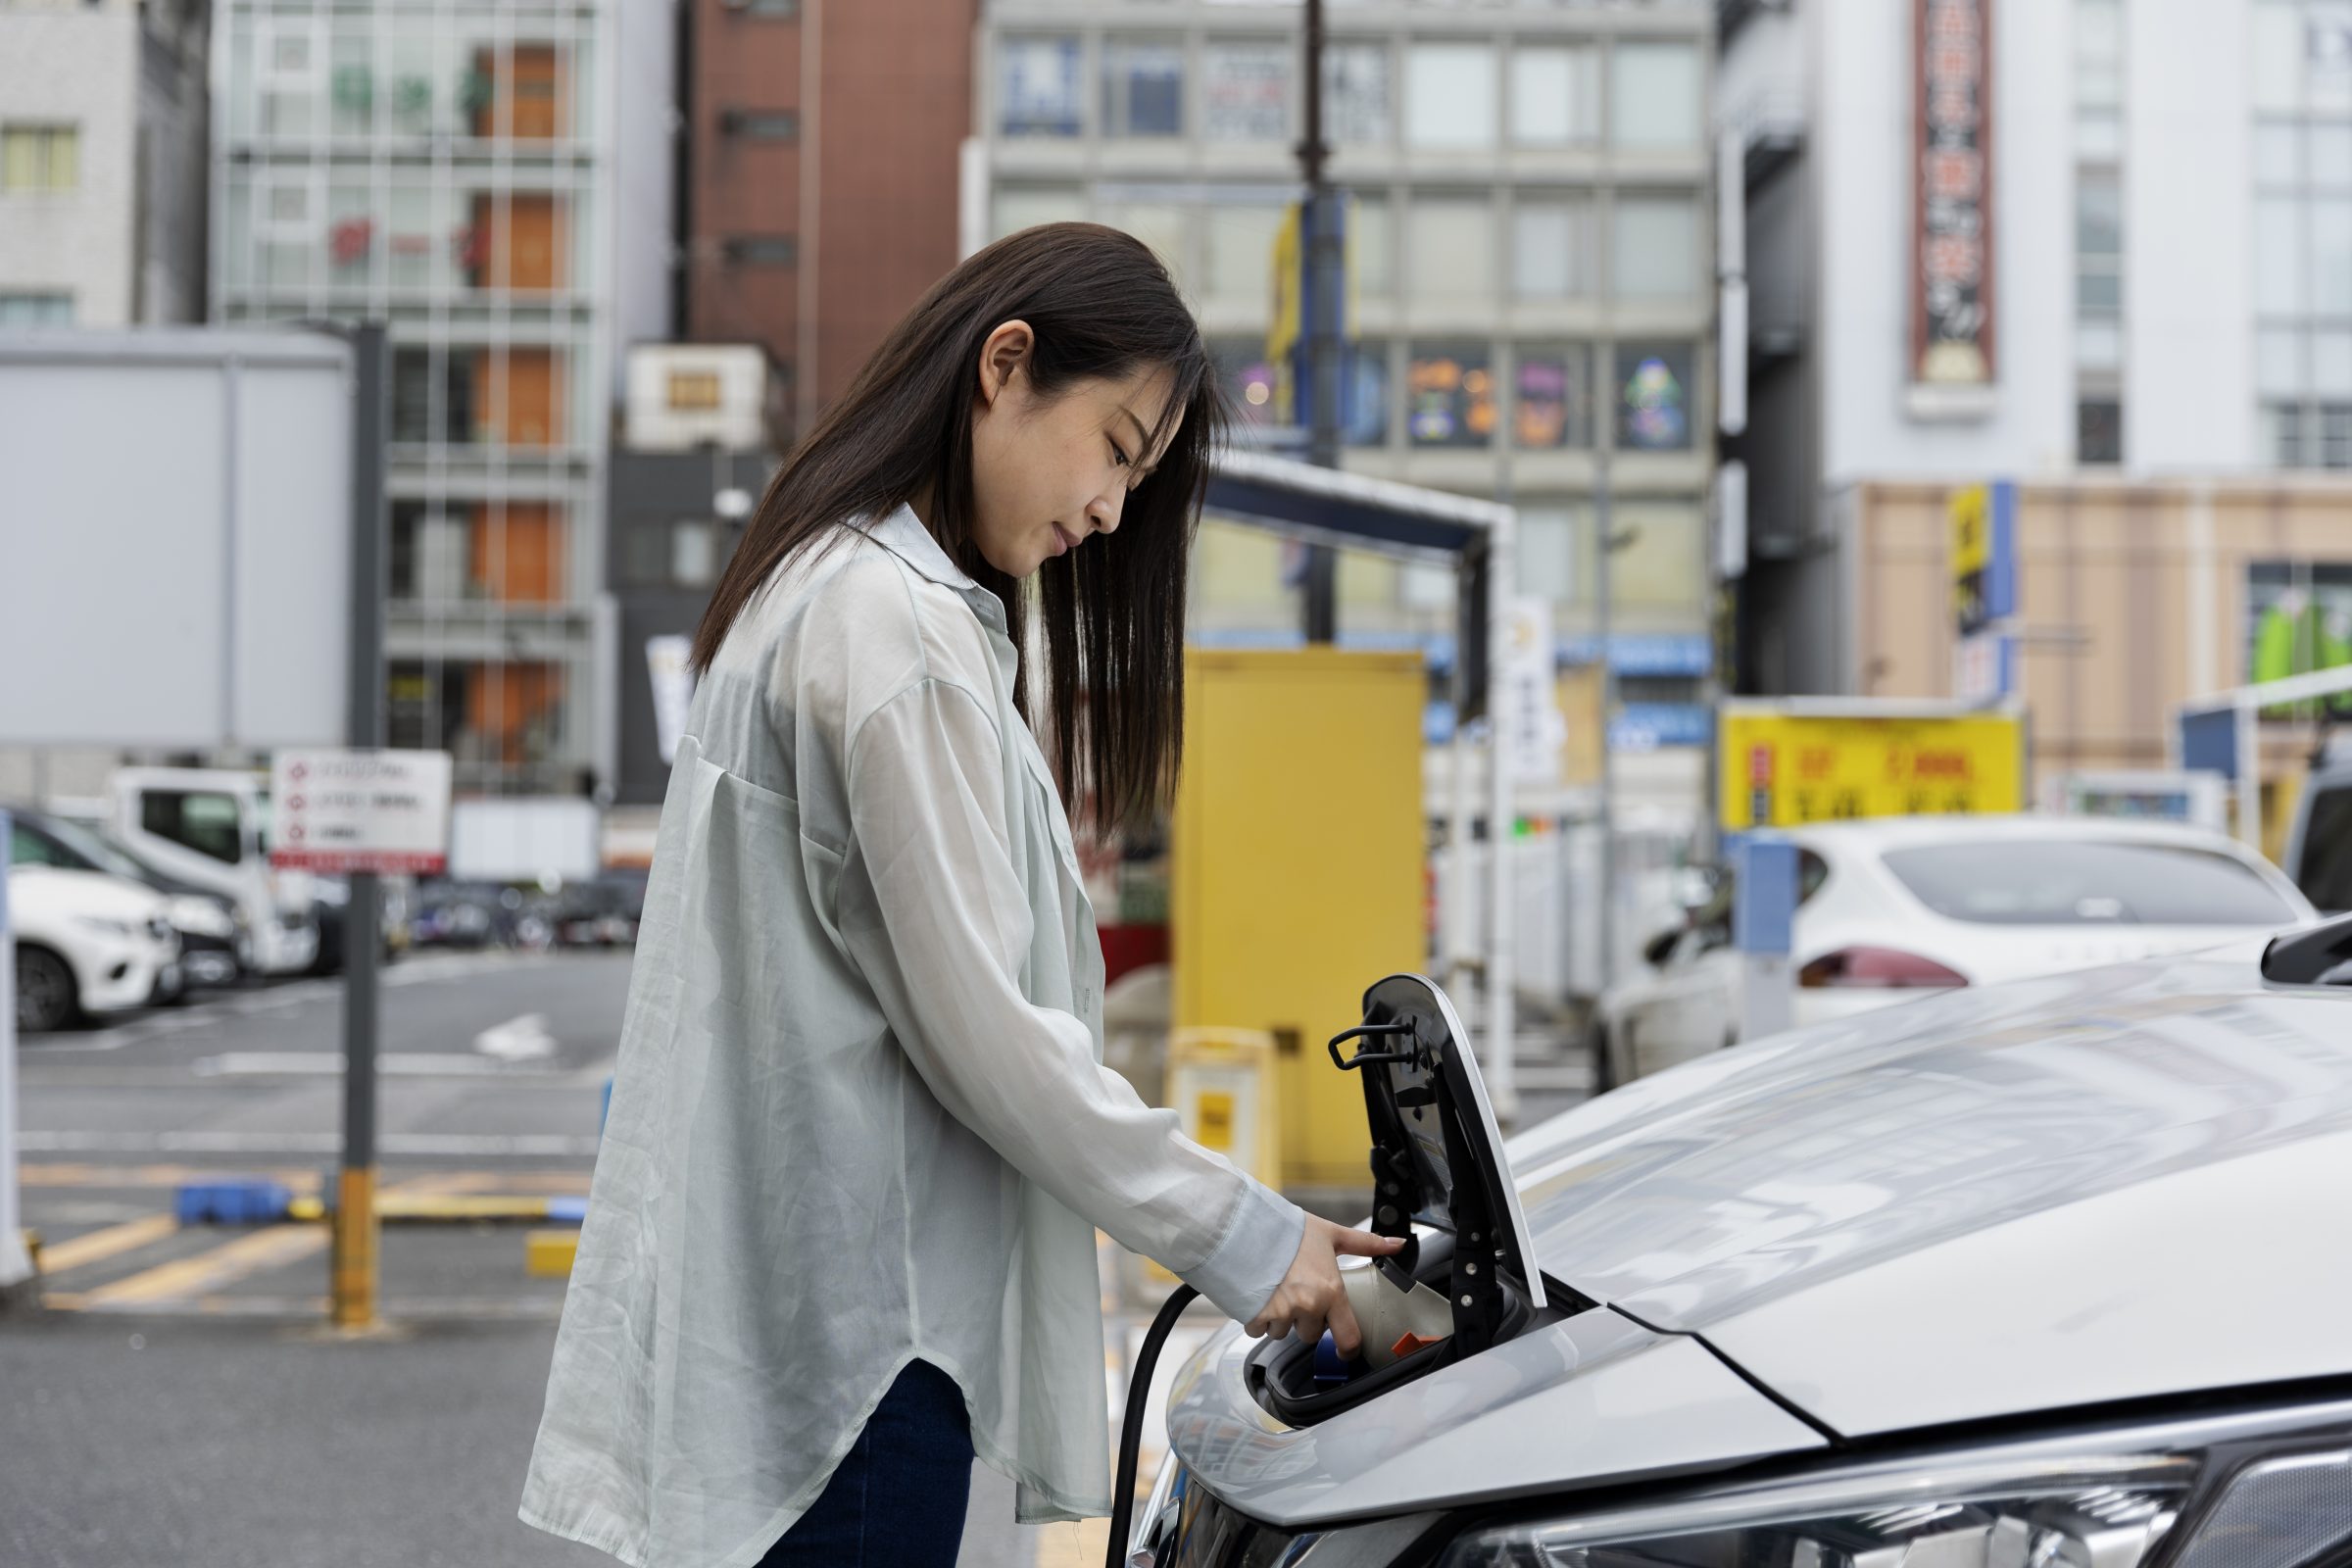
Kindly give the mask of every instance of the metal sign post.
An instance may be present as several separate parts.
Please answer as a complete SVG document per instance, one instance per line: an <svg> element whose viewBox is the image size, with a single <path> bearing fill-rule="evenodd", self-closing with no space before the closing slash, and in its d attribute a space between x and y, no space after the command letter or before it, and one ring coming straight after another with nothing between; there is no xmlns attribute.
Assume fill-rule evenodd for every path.
<svg viewBox="0 0 2352 1568"><path fill-rule="evenodd" d="M330 1319L336 1327L353 1331L374 1326L377 1289L378 1236L375 1209L375 1111L380 902L377 875L370 869L351 875L345 931L344 1085L344 1152L338 1179L330 1266ZM388 433L388 355L384 325L372 322L354 328L353 522L347 739L357 749L381 745L384 699L383 606L386 503L384 466Z"/></svg>
<svg viewBox="0 0 2352 1568"><path fill-rule="evenodd" d="M1741 1042L1757 1039L1788 1029L1793 1022L1792 923L1798 900L1799 854L1793 842L1755 834L1742 841L1739 851L1733 913L1735 946L1740 955Z"/></svg>
<svg viewBox="0 0 2352 1568"><path fill-rule="evenodd" d="M19 1193L17 1134L15 956L5 865L0 865L0 1302L32 1279L33 1269L23 1239ZM0 847L9 843L11 829L10 813L0 808Z"/></svg>

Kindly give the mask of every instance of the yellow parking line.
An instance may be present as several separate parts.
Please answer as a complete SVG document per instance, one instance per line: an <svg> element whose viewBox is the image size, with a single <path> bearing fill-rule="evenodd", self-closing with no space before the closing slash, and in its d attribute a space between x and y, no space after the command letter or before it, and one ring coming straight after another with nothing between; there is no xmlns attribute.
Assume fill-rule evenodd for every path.
<svg viewBox="0 0 2352 1568"><path fill-rule="evenodd" d="M277 1225L234 1240L193 1255L166 1263L82 1294L79 1307L93 1309L200 1295L214 1291L249 1275L292 1262L324 1250L329 1239L326 1227L312 1225Z"/></svg>
<svg viewBox="0 0 2352 1568"><path fill-rule="evenodd" d="M173 1215L165 1212L122 1223L43 1247L41 1254L41 1271L44 1276L60 1274L152 1244L174 1233L178 1227Z"/></svg>

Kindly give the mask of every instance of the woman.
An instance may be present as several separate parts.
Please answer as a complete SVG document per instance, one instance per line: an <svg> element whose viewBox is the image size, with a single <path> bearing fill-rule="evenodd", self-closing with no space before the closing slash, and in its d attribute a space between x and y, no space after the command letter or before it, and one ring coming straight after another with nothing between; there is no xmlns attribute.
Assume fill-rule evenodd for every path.
<svg viewBox="0 0 2352 1568"><path fill-rule="evenodd" d="M1016 1481L1022 1522L1104 1515L1110 1503L1095 1228L1160 1261L1255 1333L1357 1341L1334 1258L1396 1245L1311 1216L1194 1143L1099 1061L1102 964L1061 801L1069 793L1104 827L1148 817L1173 778L1179 745L1186 560L1218 421L1215 383L1198 331L1164 270L1139 241L1096 225L1054 224L1012 235L968 260L917 304L773 482L702 622L691 661L702 675L664 804L611 1104L520 1515L637 1565L951 1564L959 1543L973 1454ZM1016 642L1032 574L1041 579L1042 692L1053 762L1028 728L1033 669Z"/></svg>

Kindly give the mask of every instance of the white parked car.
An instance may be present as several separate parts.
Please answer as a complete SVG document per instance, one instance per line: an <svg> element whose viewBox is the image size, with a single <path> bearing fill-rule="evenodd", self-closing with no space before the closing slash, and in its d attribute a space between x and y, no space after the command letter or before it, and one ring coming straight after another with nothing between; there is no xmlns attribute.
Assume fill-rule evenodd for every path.
<svg viewBox="0 0 2352 1568"><path fill-rule="evenodd" d="M1482 1116L1463 1036L1434 988L1393 978L1369 993L1359 1061L1373 1124L1375 1228L1419 1239L1407 1280L1359 1284L1439 1294L1452 1332L1406 1337L1387 1366L1355 1368L1227 1323L1175 1375L1166 1405L1169 1457L1115 1560L1161 1568L2339 1568L2352 1548L2352 919L2202 955L1965 989L1717 1054L1579 1106L1497 1149Z"/></svg>
<svg viewBox="0 0 2352 1568"><path fill-rule="evenodd" d="M15 945L15 985L18 1027L26 1033L59 1029L87 1016L134 1007L175 993L179 986L179 939L169 917L169 901L144 886L106 874L25 863L8 871L9 917Z"/></svg>
<svg viewBox="0 0 2352 1568"><path fill-rule="evenodd" d="M1799 1026L1910 1000L1931 992L2212 947L2255 929L2275 930L2312 921L2318 912L2281 871L2235 841L2205 830L2143 820L2025 815L1911 817L1817 824L1787 830L1800 852L1800 876L1792 957L1799 973L1792 1021ZM1647 969L1612 987L1596 1004L1591 1035L1598 1089L1610 1088L1740 1041L1742 963L1731 941L1732 879L1727 873L1685 926L1656 935L1644 952Z"/></svg>

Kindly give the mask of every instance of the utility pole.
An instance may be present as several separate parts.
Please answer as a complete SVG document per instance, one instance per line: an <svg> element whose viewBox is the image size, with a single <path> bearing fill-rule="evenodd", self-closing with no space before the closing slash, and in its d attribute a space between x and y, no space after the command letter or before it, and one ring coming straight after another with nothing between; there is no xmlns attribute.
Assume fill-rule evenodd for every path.
<svg viewBox="0 0 2352 1568"><path fill-rule="evenodd" d="M1329 151L1324 136L1322 66L1325 36L1323 0L1305 0L1303 82L1305 109L1304 136L1298 149L1305 187L1305 205L1302 213L1307 390L1308 462L1334 469L1340 466L1343 361L1342 324L1345 308L1345 254L1340 196L1329 184L1325 168ZM1336 635L1336 551L1315 543L1308 548L1305 578L1304 630L1308 643L1330 643Z"/></svg>
<svg viewBox="0 0 2352 1568"><path fill-rule="evenodd" d="M331 1320L337 1328L362 1331L375 1326L378 1278L378 1227L375 1206L379 920L378 872L351 872L345 928L344 1080L344 1146L331 1237ZM385 458L388 429L388 357L384 325L372 321L349 329L355 374L351 570L349 582L351 621L347 694L347 743L356 750L382 747L385 681L383 666Z"/></svg>

